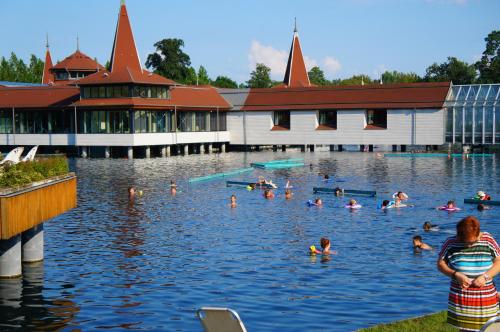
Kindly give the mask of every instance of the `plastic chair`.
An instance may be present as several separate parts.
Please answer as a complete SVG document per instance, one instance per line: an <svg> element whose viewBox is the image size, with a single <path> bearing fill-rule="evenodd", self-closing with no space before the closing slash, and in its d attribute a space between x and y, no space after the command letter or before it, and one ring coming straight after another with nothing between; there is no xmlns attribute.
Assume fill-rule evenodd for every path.
<svg viewBox="0 0 500 332"><path fill-rule="evenodd" d="M480 332L500 332L500 316L498 316L490 319L484 324L480 330Z"/></svg>
<svg viewBox="0 0 500 332"><path fill-rule="evenodd" d="M9 162L15 164L19 163L21 155L24 150L24 147L17 147L10 151L2 161L0 161L0 165Z"/></svg>
<svg viewBox="0 0 500 332"><path fill-rule="evenodd" d="M22 162L33 161L35 157L37 150L38 146L34 146L22 160L21 160Z"/></svg>
<svg viewBox="0 0 500 332"><path fill-rule="evenodd" d="M233 310L228 308L206 307L202 307L201 309L197 310L196 314L200 321L203 327L205 332L247 332L247 331L237 312Z"/></svg>

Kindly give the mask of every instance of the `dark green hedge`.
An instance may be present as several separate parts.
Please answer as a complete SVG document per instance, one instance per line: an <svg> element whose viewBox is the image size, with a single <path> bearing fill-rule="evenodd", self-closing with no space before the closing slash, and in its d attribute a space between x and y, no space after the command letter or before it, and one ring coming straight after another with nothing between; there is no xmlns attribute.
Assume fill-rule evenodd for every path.
<svg viewBox="0 0 500 332"><path fill-rule="evenodd" d="M21 186L55 176L67 174L69 171L67 158L63 157L51 157L28 162L22 162L15 165L6 165L0 169L0 188L5 188Z"/></svg>

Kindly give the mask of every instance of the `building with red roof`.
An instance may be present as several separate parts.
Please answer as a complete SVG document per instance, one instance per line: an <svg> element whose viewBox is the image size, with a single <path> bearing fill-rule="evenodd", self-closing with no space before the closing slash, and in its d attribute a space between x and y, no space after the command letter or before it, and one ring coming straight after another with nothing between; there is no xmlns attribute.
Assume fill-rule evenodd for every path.
<svg viewBox="0 0 500 332"><path fill-rule="evenodd" d="M444 143L445 112L443 105L450 89L450 82L352 86L316 86L310 83L297 31L295 27L283 83L268 89L217 89L211 86L186 86L142 68L126 6L123 1L120 6L109 70L79 50L53 66L47 41L46 60L43 77L44 86L0 85L0 146L30 145L76 147L81 155L98 155L125 154L132 158L135 150L145 155L210 151L213 145L222 149L228 144L235 146L286 145L314 146L319 145L335 146L350 145L368 146L381 145L440 145Z"/></svg>

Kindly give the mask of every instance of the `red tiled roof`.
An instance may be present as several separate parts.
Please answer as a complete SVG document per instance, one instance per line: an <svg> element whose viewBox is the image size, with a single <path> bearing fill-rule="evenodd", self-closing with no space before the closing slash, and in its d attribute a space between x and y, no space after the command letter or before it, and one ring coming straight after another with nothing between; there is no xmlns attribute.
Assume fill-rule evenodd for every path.
<svg viewBox="0 0 500 332"><path fill-rule="evenodd" d="M54 76L50 71L51 66L52 68L52 62L50 52L47 44L47 47L44 65L42 80L42 84L48 84L52 82L53 84L54 80Z"/></svg>
<svg viewBox="0 0 500 332"><path fill-rule="evenodd" d="M43 86L39 87L22 87L0 88L0 108L61 108L69 105L80 98L80 92L78 88L66 86Z"/></svg>
<svg viewBox="0 0 500 332"><path fill-rule="evenodd" d="M288 60L285 74L284 78L283 83L285 87L306 87L311 86L306 68L305 63L301 49L297 31L295 30ZM277 86L281 87L282 85Z"/></svg>
<svg viewBox="0 0 500 332"><path fill-rule="evenodd" d="M176 107L181 110L186 109L213 109L218 107L220 109L229 109L230 105L226 101L217 91L215 88L206 86L193 87L191 86L176 86L171 89L171 99L165 99L143 98L136 97L132 98L104 98L82 99L75 102L74 105L80 107L98 107L109 106L126 107L139 108L143 107L148 108L168 108L172 109Z"/></svg>
<svg viewBox="0 0 500 332"><path fill-rule="evenodd" d="M142 84L165 85L176 85L177 83L161 76L145 70L141 71L135 71L127 67L122 70L116 70L112 72L105 70L89 75L79 80L75 83L79 85L91 85L114 84L118 84L135 83Z"/></svg>
<svg viewBox="0 0 500 332"><path fill-rule="evenodd" d="M440 82L436 83L423 83L363 86L340 86L297 88L285 88L251 89L242 110L251 111L290 110L344 109L365 109L370 108L393 109L416 108L442 108L450 86L450 82Z"/></svg>
<svg viewBox="0 0 500 332"><path fill-rule="evenodd" d="M64 70L95 71L102 70L105 68L97 62L78 50L72 54L56 64L56 65L52 67L52 70Z"/></svg>

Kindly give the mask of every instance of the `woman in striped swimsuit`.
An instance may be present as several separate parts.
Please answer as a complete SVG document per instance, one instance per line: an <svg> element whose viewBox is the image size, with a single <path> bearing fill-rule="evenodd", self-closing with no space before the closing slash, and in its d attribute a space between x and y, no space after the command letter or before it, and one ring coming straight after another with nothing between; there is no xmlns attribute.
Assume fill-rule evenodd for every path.
<svg viewBox="0 0 500 332"><path fill-rule="evenodd" d="M479 331L486 321L498 315L499 307L497 291L493 282L492 278L500 272L500 249L494 238L488 233L480 231L479 221L474 216L467 216L457 224L457 235L446 240L439 255L437 264L439 271L451 278L450 291L448 301L448 323L464 331Z"/></svg>

